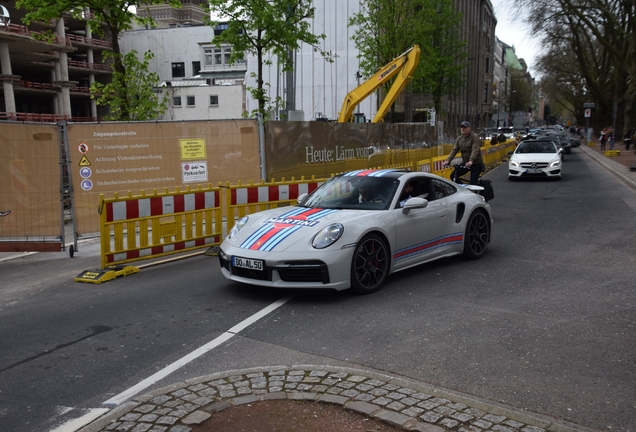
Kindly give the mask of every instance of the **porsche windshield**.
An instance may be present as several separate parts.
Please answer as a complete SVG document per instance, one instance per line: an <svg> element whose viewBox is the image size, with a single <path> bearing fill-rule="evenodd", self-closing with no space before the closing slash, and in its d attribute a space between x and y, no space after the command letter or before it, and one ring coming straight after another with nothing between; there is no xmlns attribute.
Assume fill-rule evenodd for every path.
<svg viewBox="0 0 636 432"><path fill-rule="evenodd" d="M335 177L326 182L313 193L300 203L301 206L313 208L326 208L372 210L385 210L389 207L399 183L397 179L384 177L356 176L343 176Z"/></svg>

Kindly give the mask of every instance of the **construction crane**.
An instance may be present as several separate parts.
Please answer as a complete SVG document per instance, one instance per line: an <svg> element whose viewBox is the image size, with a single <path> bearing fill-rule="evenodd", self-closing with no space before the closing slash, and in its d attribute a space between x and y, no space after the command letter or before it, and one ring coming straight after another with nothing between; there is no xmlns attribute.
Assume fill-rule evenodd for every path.
<svg viewBox="0 0 636 432"><path fill-rule="evenodd" d="M398 95L412 78L413 73L418 66L420 54L420 49L418 45L414 45L402 54L394 59L386 65L380 68L378 72L347 94L344 101L338 118L338 122L349 122L353 121L353 112L356 106L377 89L395 76L395 80L385 97L376 114L372 121L374 123L381 122L383 118L397 98Z"/></svg>

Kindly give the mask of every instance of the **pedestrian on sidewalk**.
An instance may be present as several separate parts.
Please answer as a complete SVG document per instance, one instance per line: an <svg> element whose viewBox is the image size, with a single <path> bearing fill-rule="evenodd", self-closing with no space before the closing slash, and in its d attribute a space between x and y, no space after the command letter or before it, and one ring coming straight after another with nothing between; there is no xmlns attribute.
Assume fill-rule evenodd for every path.
<svg viewBox="0 0 636 432"><path fill-rule="evenodd" d="M608 132L608 138L610 150L612 150L614 149L615 141L615 133L613 129L614 128L610 128Z"/></svg>
<svg viewBox="0 0 636 432"><path fill-rule="evenodd" d="M605 150L608 136L608 132L606 128L603 128L600 133L600 137L601 151Z"/></svg>
<svg viewBox="0 0 636 432"><path fill-rule="evenodd" d="M624 140L625 150L628 151L629 151L631 142L632 142L633 131L630 129L628 129L624 136Z"/></svg>

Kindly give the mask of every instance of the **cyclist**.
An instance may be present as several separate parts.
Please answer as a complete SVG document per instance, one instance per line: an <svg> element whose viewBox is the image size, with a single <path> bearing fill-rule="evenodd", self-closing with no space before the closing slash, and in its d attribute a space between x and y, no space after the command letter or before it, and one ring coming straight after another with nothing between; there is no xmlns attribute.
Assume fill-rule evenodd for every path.
<svg viewBox="0 0 636 432"><path fill-rule="evenodd" d="M456 175L460 177L470 171L470 184L475 185L478 183L480 174L484 171L484 165L481 153L479 137L471 131L471 124L465 121L460 124L461 135L457 138L453 148L447 158L442 164L446 167L450 163L458 152L461 154L463 165L467 168L457 168Z"/></svg>

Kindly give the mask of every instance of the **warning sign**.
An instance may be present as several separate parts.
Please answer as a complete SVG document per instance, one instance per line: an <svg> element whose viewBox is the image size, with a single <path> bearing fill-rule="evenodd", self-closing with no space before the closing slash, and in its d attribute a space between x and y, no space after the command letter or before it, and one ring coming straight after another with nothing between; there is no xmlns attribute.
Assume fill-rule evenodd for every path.
<svg viewBox="0 0 636 432"><path fill-rule="evenodd" d="M81 166L91 166L91 164L87 157L84 154L81 159L78 165Z"/></svg>
<svg viewBox="0 0 636 432"><path fill-rule="evenodd" d="M85 154L87 153L89 149L87 144L85 143L80 143L78 146L78 150L81 154Z"/></svg>
<svg viewBox="0 0 636 432"><path fill-rule="evenodd" d="M205 139L180 139L181 157L182 160L189 160L206 159L206 152Z"/></svg>

